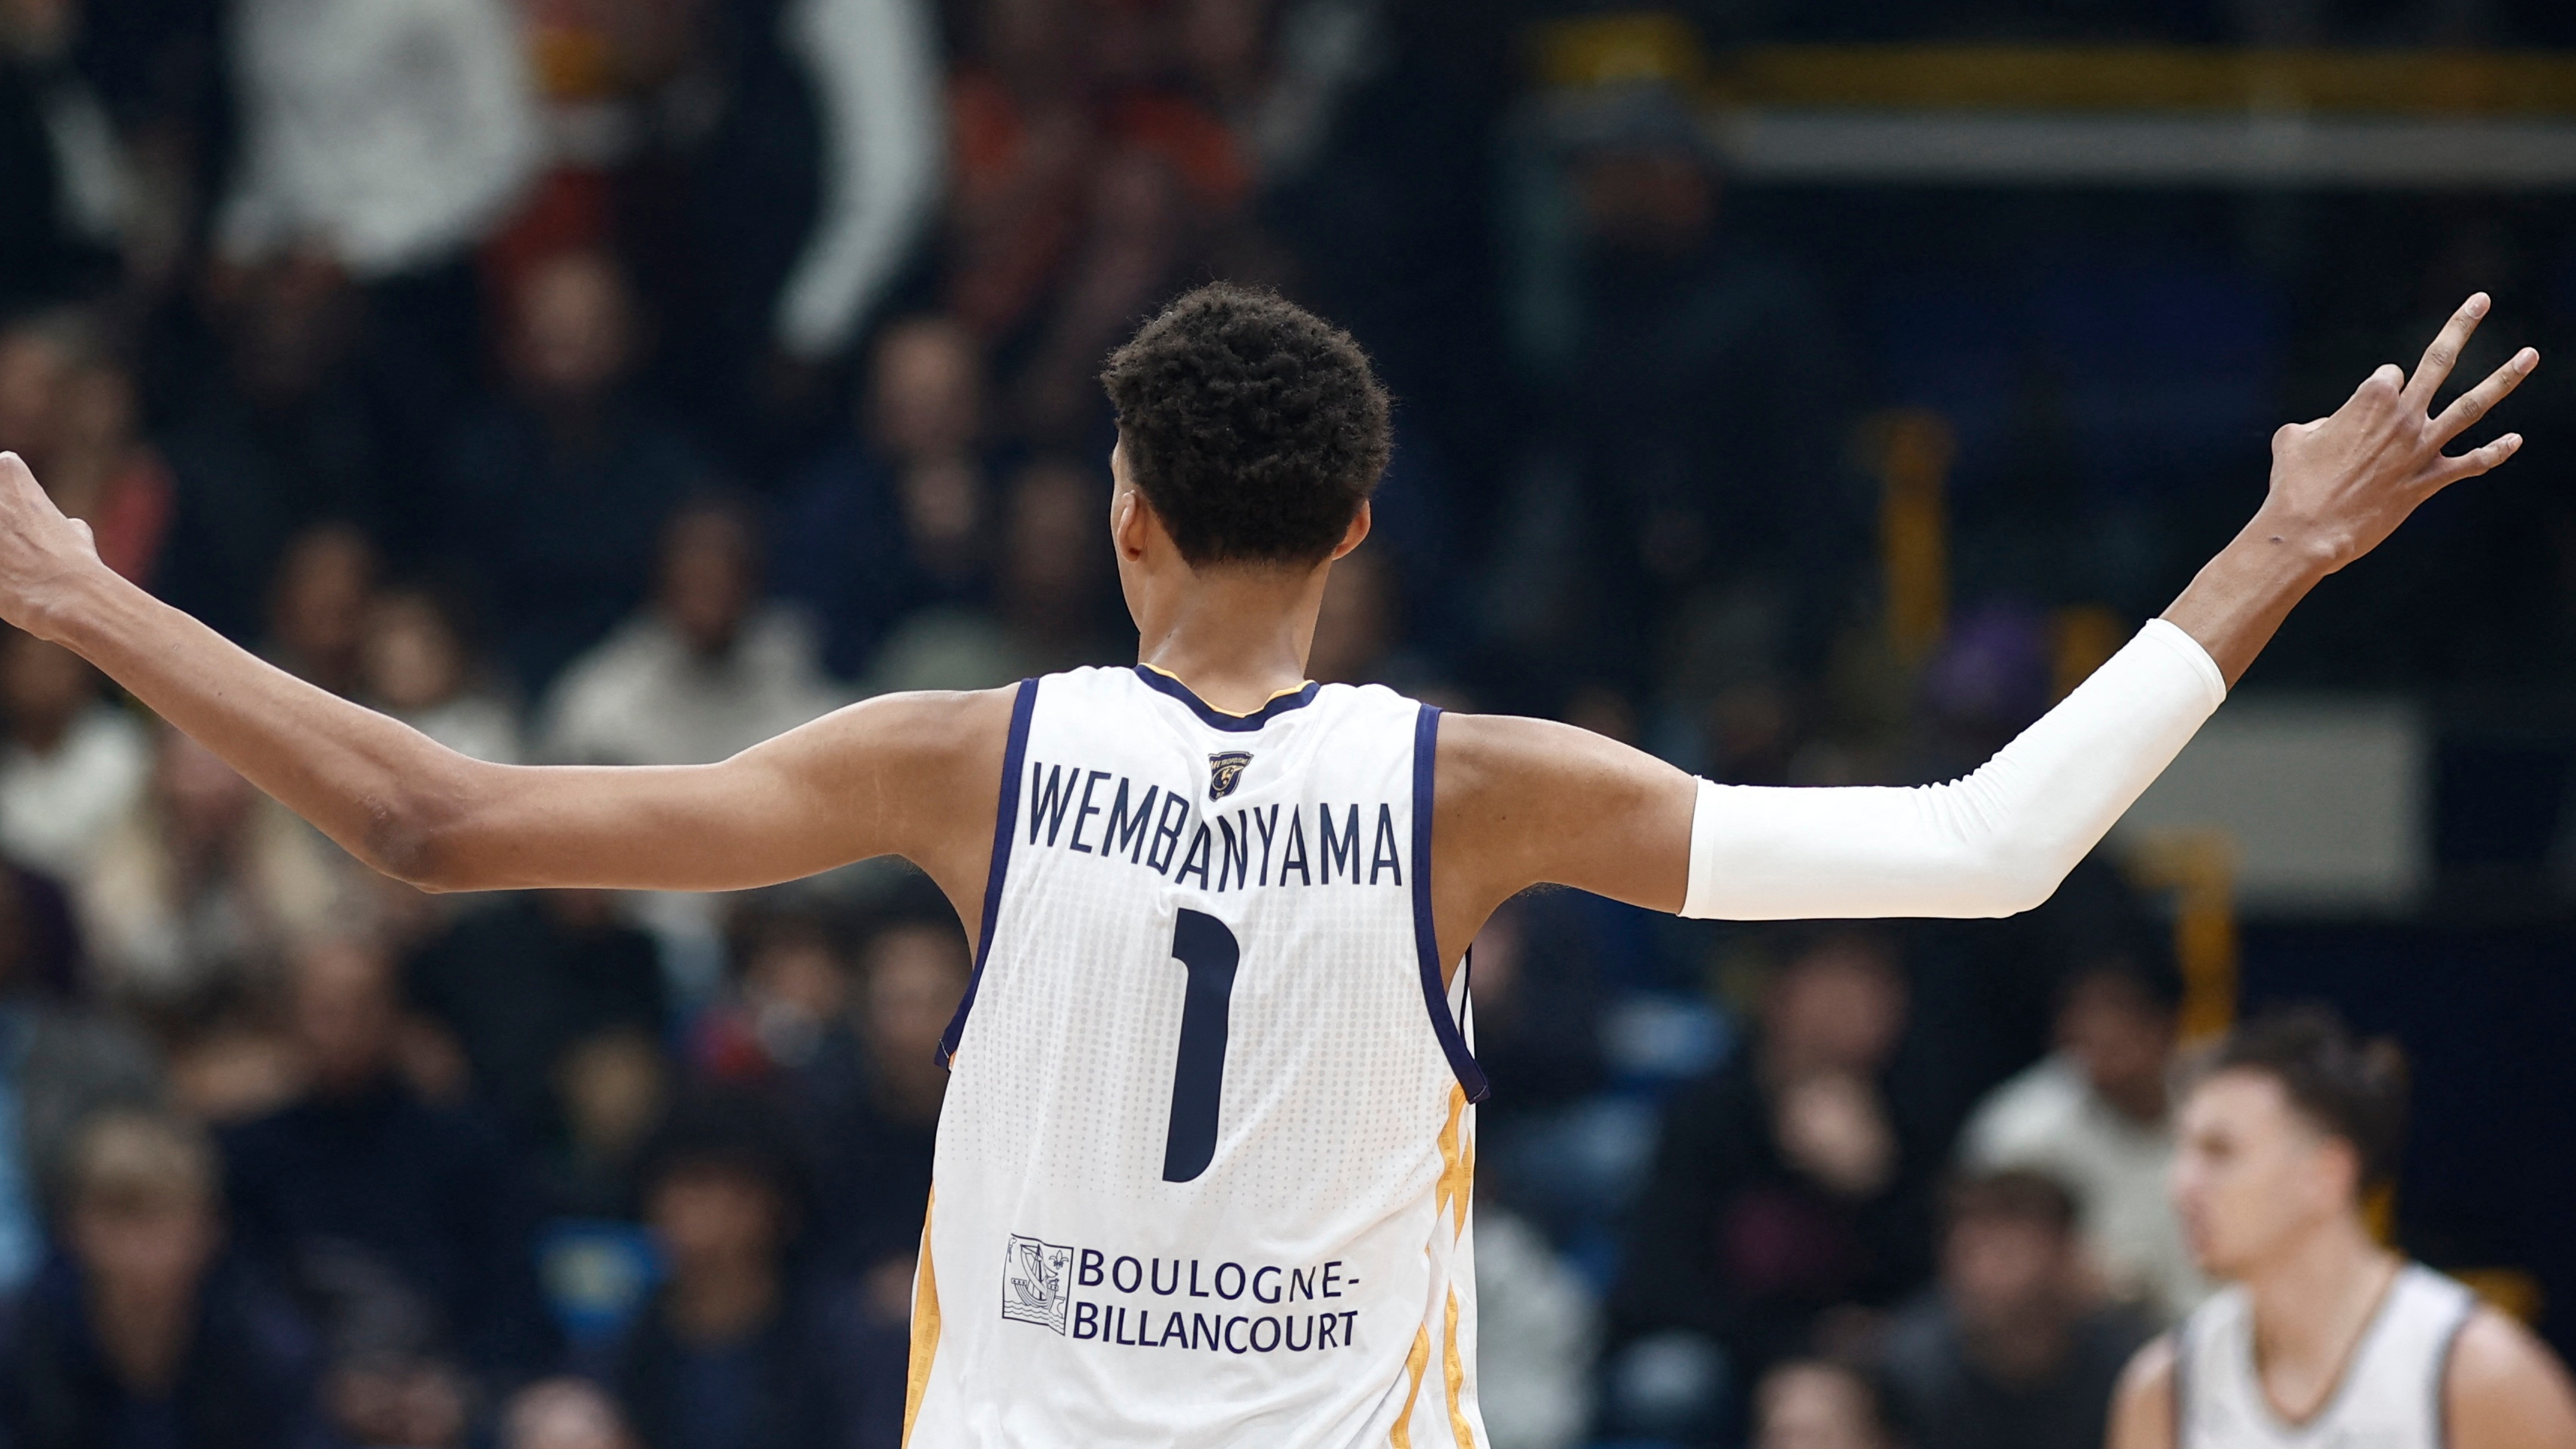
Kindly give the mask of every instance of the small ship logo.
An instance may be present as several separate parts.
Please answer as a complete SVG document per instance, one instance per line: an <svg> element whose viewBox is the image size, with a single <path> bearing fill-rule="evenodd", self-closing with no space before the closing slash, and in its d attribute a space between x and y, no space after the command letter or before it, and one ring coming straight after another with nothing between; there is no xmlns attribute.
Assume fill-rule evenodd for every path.
<svg viewBox="0 0 2576 1449"><path fill-rule="evenodd" d="M1233 792L1252 759L1250 752L1232 751L1209 755L1210 776L1209 799L1214 800L1221 799Z"/></svg>

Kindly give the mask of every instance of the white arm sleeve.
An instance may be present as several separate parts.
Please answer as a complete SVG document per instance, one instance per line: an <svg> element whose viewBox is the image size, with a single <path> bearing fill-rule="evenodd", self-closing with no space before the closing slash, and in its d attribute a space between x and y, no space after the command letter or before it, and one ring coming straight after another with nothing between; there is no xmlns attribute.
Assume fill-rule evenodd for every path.
<svg viewBox="0 0 2576 1449"><path fill-rule="evenodd" d="M2170 762L2226 696L2224 679L2204 648L2180 627L2158 618L2057 706L1971 775L1947 784L1908 788L1767 788L1700 783L1693 823L1685 917L1739 920L2005 916L2039 905Z"/></svg>

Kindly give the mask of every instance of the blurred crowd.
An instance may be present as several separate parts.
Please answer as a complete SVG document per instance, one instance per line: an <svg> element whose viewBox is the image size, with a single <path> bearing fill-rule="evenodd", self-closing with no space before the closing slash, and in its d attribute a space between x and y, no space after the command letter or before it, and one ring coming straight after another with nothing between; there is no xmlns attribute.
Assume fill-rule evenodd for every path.
<svg viewBox="0 0 2576 1449"><path fill-rule="evenodd" d="M2237 276L2113 266L2011 299L1896 288L1856 328L1834 250L1763 241L1684 95L1653 87L1535 109L1517 96L1512 10L1356 0L0 0L0 430L114 568L299 676L490 761L656 764L713 761L852 699L1133 658L1104 543L1110 422L1092 376L1105 349L1176 288L1214 275L1277 286L1354 325L1402 399L1375 539L1334 571L1312 674L1571 719L1729 781L1914 781L1973 765L2101 658L2198 540L2195 493L2141 504L2142 470L2260 473L2235 424L2451 303L2459 273L2550 265L2469 225L2409 262L2426 281L2304 353L2283 342L2282 298ZM638 1449L893 1445L902 1419L908 1291L944 1077L931 1053L969 967L955 916L917 876L877 865L735 900L572 891L432 899L373 877L60 648L8 632L0 657L0 1437L20 1446L370 1445ZM2102 866L2030 921L1881 932L1748 931L1668 922L1574 894L1512 902L1478 945L1478 1032L1494 1079L1478 1205L1484 1398L1499 1449L1591 1442L2091 1449L2126 1352L2202 1293L2160 1189L2181 986L2155 909ZM1877 497L1866 408L1941 403L1958 423L1963 564L2007 583L1916 662L1875 632ZM2103 35L2380 34L2331 5L2073 6ZM2073 351L2097 392L2028 386L2020 368L2152 313L2136 347ZM1710 35L1833 33L1797 7L1702 7ZM2451 5L2479 39L2544 38L2558 7ZM1949 7L1954 30L2051 34L2048 7ZM2200 381L2152 409L2120 404L2184 353Z"/></svg>

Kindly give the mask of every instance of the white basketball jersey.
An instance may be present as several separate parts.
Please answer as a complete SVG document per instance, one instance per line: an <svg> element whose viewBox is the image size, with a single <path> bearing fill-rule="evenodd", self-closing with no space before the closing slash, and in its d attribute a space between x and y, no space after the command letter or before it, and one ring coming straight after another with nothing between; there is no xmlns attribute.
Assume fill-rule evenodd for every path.
<svg viewBox="0 0 2576 1449"><path fill-rule="evenodd" d="M2179 1333L2174 1384L2178 1449L2440 1449L2444 1442L2443 1382L2452 1342L2475 1309L2475 1298L2463 1285L2417 1264L2402 1268L2323 1408L2303 1424L2284 1423L2262 1390L2254 1355L2250 1298L2241 1286L2220 1291L2189 1316Z"/></svg>
<svg viewBox="0 0 2576 1449"><path fill-rule="evenodd" d="M916 1285L907 1443L915 1449L1106 1445L1483 1448L1474 1374L1476 1322L1469 1215L1479 1074L1462 1031L1465 981L1444 989L1430 918L1430 807L1438 713L1381 687L1309 686L1243 718L1212 711L1171 678L1143 668L1078 670L1022 684L1013 716L975 976L945 1044L954 1068L939 1127L934 1193Z"/></svg>

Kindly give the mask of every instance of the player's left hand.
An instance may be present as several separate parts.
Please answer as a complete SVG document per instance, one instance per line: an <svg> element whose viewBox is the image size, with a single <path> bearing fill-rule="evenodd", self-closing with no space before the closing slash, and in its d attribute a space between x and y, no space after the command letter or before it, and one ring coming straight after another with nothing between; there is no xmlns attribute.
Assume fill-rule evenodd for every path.
<svg viewBox="0 0 2576 1449"><path fill-rule="evenodd" d="M103 570L89 524L64 514L15 452L0 452L0 619L43 638L56 639L54 610L71 591L65 586L73 580Z"/></svg>
<svg viewBox="0 0 2576 1449"><path fill-rule="evenodd" d="M2305 423L2285 425L2274 435L2270 494L2256 521L2275 536L2299 546L2329 573L2375 549L2422 502L2449 484L2485 473L2515 455L2523 439L2512 432L2462 454L2447 454L2444 449L2530 376L2540 362L2537 351L2526 347L2435 415L2431 404L2491 304L2484 292L2464 302L2431 344L2411 376L2392 363L2378 368L2334 414Z"/></svg>

